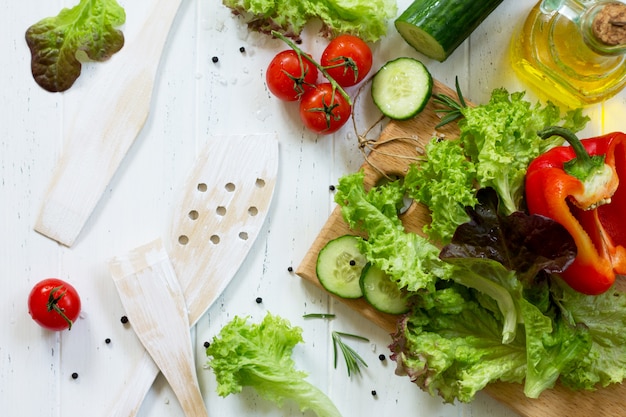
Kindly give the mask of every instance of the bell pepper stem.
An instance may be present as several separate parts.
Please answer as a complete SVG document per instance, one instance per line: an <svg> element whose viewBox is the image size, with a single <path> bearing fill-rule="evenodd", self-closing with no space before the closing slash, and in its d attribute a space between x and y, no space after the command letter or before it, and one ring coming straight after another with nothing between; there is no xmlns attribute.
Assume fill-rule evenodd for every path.
<svg viewBox="0 0 626 417"><path fill-rule="evenodd" d="M558 126L551 126L538 132L538 136L544 139L554 136L560 136L568 142L572 148L576 156L575 158L564 163L563 169L569 174L584 182L588 178L594 173L602 169L604 162L604 155L597 155L591 156L584 147L580 139L571 131L565 128Z"/></svg>

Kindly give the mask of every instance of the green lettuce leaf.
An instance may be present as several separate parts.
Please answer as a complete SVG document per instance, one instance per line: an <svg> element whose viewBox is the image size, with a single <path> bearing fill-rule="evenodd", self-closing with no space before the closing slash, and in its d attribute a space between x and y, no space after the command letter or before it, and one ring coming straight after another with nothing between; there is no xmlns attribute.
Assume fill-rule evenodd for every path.
<svg viewBox="0 0 626 417"><path fill-rule="evenodd" d="M431 214L431 222L423 227L423 231L432 241L444 244L448 243L456 229L459 225L469 220L465 210L466 206L474 206L477 202L474 185L476 178L476 169L473 163L467 159L458 140L442 140L434 138L426 145L424 160L420 163L411 165L405 177L404 184L410 197L428 207Z"/></svg>
<svg viewBox="0 0 626 417"><path fill-rule="evenodd" d="M509 94L507 90L501 88L493 91L490 100L487 104L474 107L464 107L462 111L464 118L458 121L458 125L461 131L460 139L466 154L475 165L477 178L480 187L492 187L497 191L502 201L502 207L504 214L510 214L521 208L524 191L524 182L527 166L536 157L547 150L564 142L558 136L544 141L536 133L548 126L561 125L575 132L581 130L589 119L583 116L581 109L572 110L562 117L560 108L549 102L543 107L538 103L533 106L524 98L525 92L518 92Z"/></svg>
<svg viewBox="0 0 626 417"><path fill-rule="evenodd" d="M626 376L626 294L613 289L597 296L590 296L578 293L561 281L557 281L560 285L554 291L556 303L562 308L563 312L571 321L588 329L592 340L592 344L589 354L582 358L578 367L563 375L562 380L563 384L574 389L594 390L598 385L604 387L613 383L621 383Z"/></svg>
<svg viewBox="0 0 626 417"><path fill-rule="evenodd" d="M361 242L361 250L370 262L384 271L397 282L399 287L412 291L427 289L434 289L434 284L440 279L445 279L449 274L451 267L439 259L439 249L425 238L414 233L407 233L398 215L399 211L403 205L404 189L400 181L391 182L366 192L364 185L364 172L360 171L343 177L339 180L335 201L340 205L344 219L354 229L367 231L368 239Z"/></svg>
<svg viewBox="0 0 626 417"><path fill-rule="evenodd" d="M564 320L560 312L550 300L550 288L548 279L535 280L535 275L560 271L571 263L577 252L571 236L557 223L547 218L517 212L505 217L498 211L498 196L493 189L481 189L477 195L478 203L474 208L466 208L470 221L459 226L450 243L442 249L439 257L451 265L448 280L434 282L435 291L421 292L412 298L415 306L394 338L392 349L401 373L406 374L424 390L441 395L445 401L471 401L477 391L494 381L524 382L524 390L527 397L536 398L545 390L553 387L559 377L577 367L590 350L591 338L586 327Z"/></svg>
<svg viewBox="0 0 626 417"><path fill-rule="evenodd" d="M492 188L480 189L477 196L479 203L473 208L466 208L471 220L458 228L450 244L443 248L440 256L456 265L461 272L452 276L456 282L475 289L493 298L502 314L503 343L510 343L517 329L512 320L522 324L527 354L527 366L524 389L527 397L536 398L546 389L553 387L560 375L574 367L588 353L591 342L585 327L563 320L559 312L549 300L550 296L548 280L536 278L549 273L561 272L570 265L576 255L576 246L570 234L559 224L548 218L530 215L517 211L505 217L498 208L498 196Z"/></svg>
<svg viewBox="0 0 626 417"><path fill-rule="evenodd" d="M386 34L387 24L388 19L395 17L397 10L395 0L243 0L223 0L223 4L232 10L234 14L242 17L250 29L268 34L275 30L289 37L298 37L307 23L312 20L317 19L321 20L322 24L321 32L330 37L345 33L356 35L366 41L376 41Z"/></svg>
<svg viewBox="0 0 626 417"><path fill-rule="evenodd" d="M405 316L399 324L397 333L393 335L393 341L390 347L392 354L391 358L396 361L397 368L396 373L407 376L423 390L433 395L439 394L445 402L451 403L458 399L463 402L471 402L476 393L492 382L497 380L521 383L526 375L526 349L523 337L518 337L507 345L501 342L502 324L497 314L482 306L475 296L473 291L457 284L453 284L427 294L423 294L412 313Z"/></svg>
<svg viewBox="0 0 626 417"><path fill-rule="evenodd" d="M260 324L247 324L247 318L235 317L213 339L206 351L209 358L208 364L214 373L218 384L217 389L218 394L223 397L241 392L244 386L252 387L263 397L275 403L280 407L288 400L296 401L302 411L311 410L321 417L340 417L340 413L328 397L320 390L305 380L306 373L295 368L295 364L291 356L294 347L303 341L301 328L291 326L288 321L268 312Z"/></svg>
<svg viewBox="0 0 626 417"><path fill-rule="evenodd" d="M524 298L519 303L524 326L527 352L527 366L524 390L525 395L530 398L537 398L544 390L552 388L560 377L568 374L579 367L581 363L589 354L592 344L592 337L586 327L582 325L575 325L562 316L553 305L547 312L542 312L539 307ZM548 286L544 285L544 289L548 294Z"/></svg>
<svg viewBox="0 0 626 417"><path fill-rule="evenodd" d="M81 61L88 60L104 62L124 46L124 38L123 33L115 28L124 24L126 19L125 10L114 0L80 0L79 4L69 9L65 8L61 10L57 16L44 18L27 29L25 37L31 52L31 71L36 82L43 88L52 92L60 92L69 89L80 75L82 66Z"/></svg>

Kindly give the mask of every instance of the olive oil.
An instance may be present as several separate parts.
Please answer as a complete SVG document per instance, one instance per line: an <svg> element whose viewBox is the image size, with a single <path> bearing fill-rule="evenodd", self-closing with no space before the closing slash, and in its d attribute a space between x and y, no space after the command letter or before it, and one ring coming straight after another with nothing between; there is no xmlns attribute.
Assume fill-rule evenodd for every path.
<svg viewBox="0 0 626 417"><path fill-rule="evenodd" d="M538 3L530 12L520 31L512 39L510 52L512 66L520 78L534 88L540 97L571 108L585 106L600 102L618 93L626 84L626 56L621 49L605 46L598 42L589 26L593 17L584 18L590 5L601 4L596 2L571 2L565 1L560 3L573 3L568 7L557 10L546 10L544 1Z"/></svg>

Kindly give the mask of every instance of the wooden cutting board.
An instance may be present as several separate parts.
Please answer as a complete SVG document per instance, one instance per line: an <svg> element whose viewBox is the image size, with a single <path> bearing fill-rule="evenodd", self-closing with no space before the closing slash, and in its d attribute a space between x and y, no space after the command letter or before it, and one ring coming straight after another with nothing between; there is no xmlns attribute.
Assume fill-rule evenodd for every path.
<svg viewBox="0 0 626 417"><path fill-rule="evenodd" d="M573 392L559 385L542 393L539 399L529 399L523 394L523 385L499 382L491 384L484 389L488 394L507 405L522 416L529 417L588 417L592 415L606 417L620 417L626 415L626 388L621 385L614 385L591 392ZM407 168L420 154L425 144L435 135L448 138L457 138L459 133L455 123L449 124L436 131L434 127L441 120L435 112L435 104L431 100L423 112L416 117L407 121L392 121L386 126L378 140L376 150L369 155L370 164L363 164L366 186L371 187L384 178L383 172L389 176L404 176ZM315 268L318 252L329 240L348 233L354 234L343 220L339 207L336 207L297 269L296 274L317 286L321 287L316 275ZM377 312L362 299L350 300L338 298L343 302L390 333L395 332L397 316ZM423 225L430 221L427 209L420 205L414 204L401 216L406 229L420 234ZM456 97L455 91L436 81L432 92L446 94L452 97Z"/></svg>

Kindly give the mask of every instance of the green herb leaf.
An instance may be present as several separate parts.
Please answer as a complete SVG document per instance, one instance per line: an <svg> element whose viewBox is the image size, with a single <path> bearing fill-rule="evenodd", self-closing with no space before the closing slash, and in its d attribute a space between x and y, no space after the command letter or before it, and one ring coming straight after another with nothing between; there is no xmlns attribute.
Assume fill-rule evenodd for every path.
<svg viewBox="0 0 626 417"><path fill-rule="evenodd" d="M462 110L467 107L467 105L459 85L458 78L457 76L455 79L455 86L458 100L455 99L445 94L435 94L433 101L445 107L441 109L435 109L435 113L443 113L445 115L435 127L436 129L464 117Z"/></svg>
<svg viewBox="0 0 626 417"><path fill-rule="evenodd" d="M114 0L80 0L79 4L70 9L65 8L61 10L57 16L44 18L27 29L26 34L26 41L31 51L31 71L36 82L43 88L51 92L60 92L69 89L81 73L82 60L105 61L122 48L124 44L124 38L123 33L115 28L125 23L126 16L123 8Z"/></svg>
<svg viewBox="0 0 626 417"><path fill-rule="evenodd" d="M343 342L342 337L349 337L365 341L370 341L367 338L349 333L334 331L332 332L334 359L334 367L337 368L338 351L338 347L341 352L347 367L348 376L355 374L360 374L361 370L361 365L367 367L367 365L363 358L351 347Z"/></svg>
<svg viewBox="0 0 626 417"><path fill-rule="evenodd" d="M303 318L311 318L330 319L335 318L335 314L323 313L309 313L311 314L307 314L303 315Z"/></svg>

